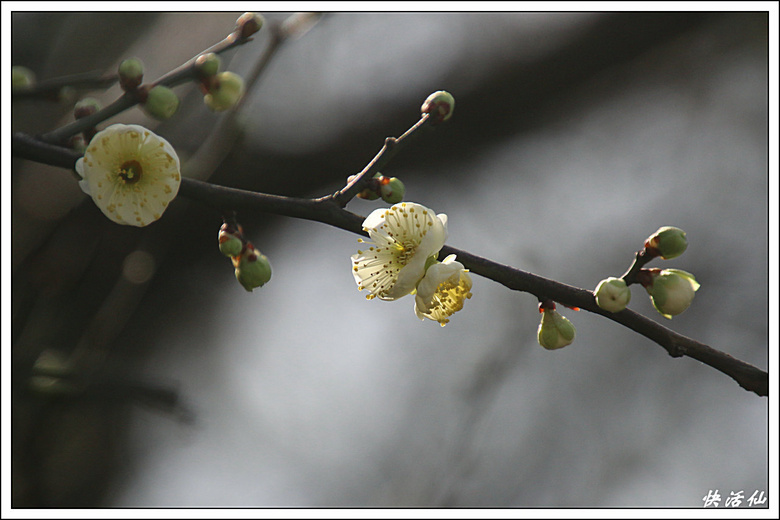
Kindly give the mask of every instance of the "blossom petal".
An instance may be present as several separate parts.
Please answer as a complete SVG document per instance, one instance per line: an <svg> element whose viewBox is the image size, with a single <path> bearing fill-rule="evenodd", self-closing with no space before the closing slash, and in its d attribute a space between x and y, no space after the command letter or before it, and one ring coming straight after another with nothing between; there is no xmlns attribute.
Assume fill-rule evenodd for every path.
<svg viewBox="0 0 780 520"><path fill-rule="evenodd" d="M176 152L168 142L142 126L115 124L96 134L88 146L83 158L76 162L76 170L82 178L80 185L107 217L117 223L136 226L145 226L160 218L170 202L177 194L181 180L180 163ZM135 179L129 173L136 173Z"/></svg>
<svg viewBox="0 0 780 520"><path fill-rule="evenodd" d="M378 297L384 300L395 300L412 292L425 273L425 266L428 258L438 253L446 239L446 216L438 215L424 206L409 202L394 204L391 208L381 208L373 211L363 222L363 229L368 232L370 240L368 249L352 256L353 276L360 290L367 289L370 293L368 298Z"/></svg>
<svg viewBox="0 0 780 520"><path fill-rule="evenodd" d="M455 260L455 255L450 255L442 262L431 265L418 285L415 297L415 314L422 320L426 318L437 321L443 326L448 322L451 315L463 308L465 300L471 298L472 281L468 272L461 263Z"/></svg>

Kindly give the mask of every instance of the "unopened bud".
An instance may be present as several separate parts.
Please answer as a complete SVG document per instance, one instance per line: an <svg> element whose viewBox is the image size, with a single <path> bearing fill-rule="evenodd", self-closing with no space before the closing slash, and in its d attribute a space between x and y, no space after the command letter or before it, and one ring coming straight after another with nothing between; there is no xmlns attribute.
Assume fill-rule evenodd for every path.
<svg viewBox="0 0 780 520"><path fill-rule="evenodd" d="M575 336L576 330L569 320L553 309L543 309L541 322L538 328L537 337L539 344L546 349L553 350L564 347L572 343Z"/></svg>
<svg viewBox="0 0 780 520"><path fill-rule="evenodd" d="M101 103L97 99L93 98L84 98L76 103L74 107L74 119L80 119L87 116L99 111L102 107Z"/></svg>
<svg viewBox="0 0 780 520"><path fill-rule="evenodd" d="M63 353L52 349L48 349L43 351L35 362L32 369L32 374L29 380L29 389L33 392L41 396L45 396L55 398L75 395L80 391L79 387L71 380L72 370L69 362Z"/></svg>
<svg viewBox="0 0 780 520"><path fill-rule="evenodd" d="M380 182L380 192L383 200L388 203L393 204L399 203L403 200L405 193L404 183L395 177L388 178L384 177Z"/></svg>
<svg viewBox="0 0 780 520"><path fill-rule="evenodd" d="M669 319L685 311L691 304L700 285L690 273L676 269L664 269L662 270L649 270L652 277L652 283L645 286L655 308L665 317Z"/></svg>
<svg viewBox="0 0 780 520"><path fill-rule="evenodd" d="M194 64L196 70L201 77L212 77L218 73L221 65L221 60L217 54L213 53L206 53L197 57Z"/></svg>
<svg viewBox="0 0 780 520"><path fill-rule="evenodd" d="M252 12L246 12L239 17L236 22L236 27L239 32L241 38L244 39L248 38L260 30L264 23L264 18L260 14Z"/></svg>
<svg viewBox="0 0 780 520"><path fill-rule="evenodd" d="M645 241L645 247L650 251L656 253L664 259L671 259L679 256L687 249L688 243L685 232L681 229L674 227L666 226L660 228Z"/></svg>
<svg viewBox="0 0 780 520"><path fill-rule="evenodd" d="M426 99L421 107L422 114L429 114L432 119L433 124L437 124L449 120L453 113L455 101L453 96L448 91L437 91L432 94Z"/></svg>
<svg viewBox="0 0 780 520"><path fill-rule="evenodd" d="M126 91L131 91L136 89L142 83L144 72L143 64L139 58L130 58L122 61L118 68L119 82L122 89Z"/></svg>
<svg viewBox="0 0 780 520"><path fill-rule="evenodd" d="M366 200L377 200L380 196L375 189L367 188L355 195L359 198Z"/></svg>
<svg viewBox="0 0 780 520"><path fill-rule="evenodd" d="M597 305L602 309L611 312L618 312L624 310L631 299L631 292L625 281L621 278L610 277L601 281L596 288L594 292Z"/></svg>
<svg viewBox="0 0 780 520"><path fill-rule="evenodd" d="M152 117L159 120L164 120L168 119L175 114L179 106L179 99L175 92L169 88L161 85L159 85L150 89L143 105L145 112Z"/></svg>
<svg viewBox="0 0 780 520"><path fill-rule="evenodd" d="M213 77L208 92L204 97L205 104L213 111L223 111L234 107L240 100L244 93L244 83L242 78L238 75L232 72L222 72Z"/></svg>
<svg viewBox="0 0 780 520"><path fill-rule="evenodd" d="M235 264L235 275L237 279L246 290L250 292L254 289L262 286L270 280L271 276L271 269L270 264L266 256L261 254L249 244Z"/></svg>
<svg viewBox="0 0 780 520"><path fill-rule="evenodd" d="M36 77L33 71L26 67L20 66L12 66L12 91L16 91L28 89L35 85L36 81Z"/></svg>
<svg viewBox="0 0 780 520"><path fill-rule="evenodd" d="M225 256L234 257L239 255L244 245L244 243L239 232L235 230L227 224L223 224L219 232L218 237L219 249Z"/></svg>
<svg viewBox="0 0 780 520"><path fill-rule="evenodd" d="M68 147L80 152L85 153L88 143L83 134L84 133L80 133L72 136L68 139Z"/></svg>

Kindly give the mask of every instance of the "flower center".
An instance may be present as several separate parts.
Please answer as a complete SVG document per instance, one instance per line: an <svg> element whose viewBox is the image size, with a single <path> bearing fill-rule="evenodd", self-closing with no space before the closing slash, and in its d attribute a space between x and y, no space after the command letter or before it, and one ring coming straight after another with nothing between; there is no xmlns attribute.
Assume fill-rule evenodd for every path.
<svg viewBox="0 0 780 520"><path fill-rule="evenodd" d="M443 325L449 321L447 318L463 308L465 300L471 298L470 286L462 282L456 284L450 281L446 281L439 284L433 299L433 303L428 312L438 321Z"/></svg>
<svg viewBox="0 0 780 520"><path fill-rule="evenodd" d="M141 164L135 160L131 160L123 163L120 167L118 173L119 178L126 184L132 184L136 183L141 179L143 170Z"/></svg>

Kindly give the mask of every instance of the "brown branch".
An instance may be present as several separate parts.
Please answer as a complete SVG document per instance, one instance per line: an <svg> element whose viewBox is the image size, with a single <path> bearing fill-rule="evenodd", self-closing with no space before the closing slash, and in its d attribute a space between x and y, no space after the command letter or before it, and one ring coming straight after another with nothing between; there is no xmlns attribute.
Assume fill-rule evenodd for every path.
<svg viewBox="0 0 780 520"><path fill-rule="evenodd" d="M139 94L140 88L125 93L111 104L100 110L90 115L76 120L40 137L42 141L52 144L63 144L72 136L94 127L98 124L138 104L142 100ZM195 78L195 61L198 56L208 53L219 54L237 46L242 45L252 40L252 38L243 38L238 27L221 41L202 51L185 63L170 71L151 83L147 87L162 85L170 87L175 86Z"/></svg>
<svg viewBox="0 0 780 520"><path fill-rule="evenodd" d="M530 293L542 300L550 300L598 314L627 327L659 344L673 357L687 356L700 361L733 378L740 386L761 396L768 396L768 373L756 367L671 330L648 318L628 309L615 313L602 310L596 304L592 291L571 286L483 258L445 245L441 252L445 254L456 254L460 262L472 272L500 283L510 289ZM363 218L342 208L338 193L348 193L355 185L350 185L333 196L316 199L305 199L270 195L216 185L192 179L183 178L179 193L183 196L214 208L223 213L232 210L254 210L320 222L361 235L367 235L362 226ZM13 137L12 154L58 166L72 167L78 154L68 149L62 149L43 143L17 132ZM380 152L363 172L370 171L371 164L386 163L391 156ZM40 145L40 156L36 151Z"/></svg>
<svg viewBox="0 0 780 520"><path fill-rule="evenodd" d="M43 80L28 88L19 89L12 92L12 99L49 99L57 101L64 87L70 87L83 90L102 90L110 87L119 80L116 74L104 76L96 72L87 72Z"/></svg>

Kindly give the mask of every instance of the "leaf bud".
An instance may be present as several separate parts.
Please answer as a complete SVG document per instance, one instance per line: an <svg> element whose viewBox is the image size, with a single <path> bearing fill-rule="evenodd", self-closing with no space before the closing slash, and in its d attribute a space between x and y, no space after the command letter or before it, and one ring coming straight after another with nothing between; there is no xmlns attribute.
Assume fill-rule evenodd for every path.
<svg viewBox="0 0 780 520"><path fill-rule="evenodd" d="M660 256L664 259L671 259L679 256L687 249L688 243L685 232L681 229L676 227L664 226L659 229L645 241L645 246L648 251L655 254L655 256Z"/></svg>
<svg viewBox="0 0 780 520"><path fill-rule="evenodd" d="M144 72L143 64L139 58L130 58L122 61L118 68L119 84L124 91L131 91L136 89L142 83Z"/></svg>
<svg viewBox="0 0 780 520"><path fill-rule="evenodd" d="M211 83L208 88L208 92L204 97L205 104L213 111L223 111L234 107L241 99L244 93L244 83L242 77L232 72L222 72L213 77Z"/></svg>
<svg viewBox="0 0 780 520"><path fill-rule="evenodd" d="M179 99L175 92L166 86L159 85L150 89L143 105L145 112L152 117L159 120L164 120L168 119L175 114L179 106Z"/></svg>
<svg viewBox="0 0 780 520"><path fill-rule="evenodd" d="M621 278L610 277L601 281L596 288L594 292L597 305L602 309L611 312L618 312L624 310L631 299L631 292L625 281Z"/></svg>
<svg viewBox="0 0 780 520"><path fill-rule="evenodd" d="M449 92L441 90L433 93L426 99L421 107L421 113L428 114L432 119L432 124L437 124L448 120L451 118L454 108L454 98Z"/></svg>

